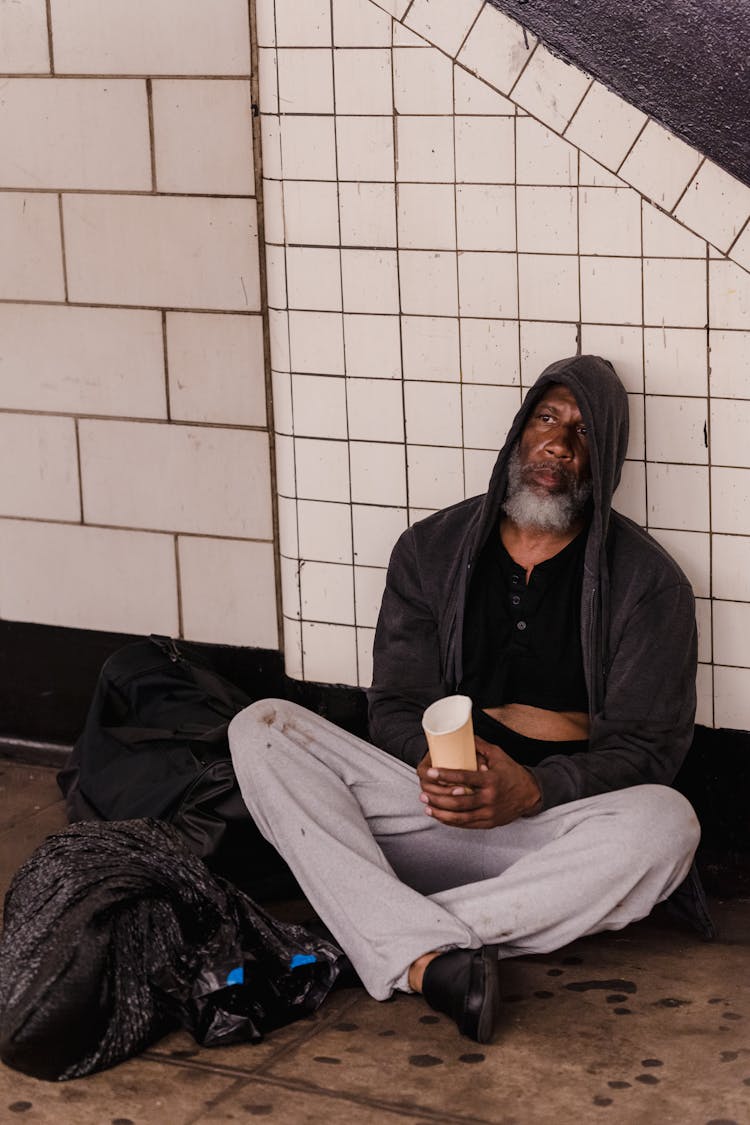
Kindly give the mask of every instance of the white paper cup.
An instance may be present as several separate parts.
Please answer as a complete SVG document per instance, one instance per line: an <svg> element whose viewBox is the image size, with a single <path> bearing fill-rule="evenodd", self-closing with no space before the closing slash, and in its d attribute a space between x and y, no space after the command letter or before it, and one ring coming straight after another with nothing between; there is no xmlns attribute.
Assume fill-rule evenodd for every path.
<svg viewBox="0 0 750 1125"><path fill-rule="evenodd" d="M477 764L472 719L472 701L468 696L454 695L440 699L429 706L425 711L422 718L422 725L427 739L432 765L439 768L467 770L477 770Z"/></svg>

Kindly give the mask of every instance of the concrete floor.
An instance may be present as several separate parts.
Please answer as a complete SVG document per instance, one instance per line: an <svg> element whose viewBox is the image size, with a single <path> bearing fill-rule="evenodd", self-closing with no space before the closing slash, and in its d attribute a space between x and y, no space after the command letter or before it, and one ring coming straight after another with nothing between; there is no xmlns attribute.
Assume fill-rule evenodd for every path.
<svg viewBox="0 0 750 1125"><path fill-rule="evenodd" d="M503 963L501 975L505 1006L494 1044L482 1047L460 1037L451 1022L432 1013L419 997L402 995L379 1004L358 989L337 990L317 1014L270 1035L261 1044L208 1050L197 1047L186 1033L170 1035L141 1057L90 1078L60 1084L39 1082L0 1065L0 1122L57 1125L196 1125L267 1118L279 1125L486 1123L497 1125L587 1125L590 1121L621 1125L748 1125L750 1120L750 900L712 903L722 939L707 946L659 914L622 932L582 940L556 954ZM0 879L4 890L14 870L48 833L65 825L53 770L0 761Z"/></svg>

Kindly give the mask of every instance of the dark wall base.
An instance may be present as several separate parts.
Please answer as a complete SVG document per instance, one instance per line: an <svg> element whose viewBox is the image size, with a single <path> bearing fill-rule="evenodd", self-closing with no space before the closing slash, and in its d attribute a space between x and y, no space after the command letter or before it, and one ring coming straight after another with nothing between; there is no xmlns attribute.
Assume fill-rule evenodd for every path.
<svg viewBox="0 0 750 1125"><path fill-rule="evenodd" d="M0 622L0 755L14 754L32 763L59 765L81 731L102 663L118 648L141 637L14 622ZM693 747L674 785L690 799L702 823L704 867L714 888L721 891L722 872L735 871L730 884L736 888L739 880L750 890L750 817L746 809L750 787L750 733L697 727ZM367 738L366 697L361 689L295 681L285 676L280 652L206 644L205 649L216 669L243 688L252 698L277 697L292 699L361 737Z"/></svg>

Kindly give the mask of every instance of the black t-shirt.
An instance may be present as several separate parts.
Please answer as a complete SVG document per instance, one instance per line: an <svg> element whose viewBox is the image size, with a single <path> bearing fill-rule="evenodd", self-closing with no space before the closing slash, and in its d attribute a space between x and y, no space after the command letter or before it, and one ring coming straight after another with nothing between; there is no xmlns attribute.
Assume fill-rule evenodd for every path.
<svg viewBox="0 0 750 1125"><path fill-rule="evenodd" d="M588 528L584 528L560 553L534 567L527 585L524 568L512 560L498 534L490 539L477 560L469 587L463 632L464 674L460 690L471 697L477 708L495 707L508 703L519 703L555 711L589 711L580 634L580 610L584 557Z"/></svg>

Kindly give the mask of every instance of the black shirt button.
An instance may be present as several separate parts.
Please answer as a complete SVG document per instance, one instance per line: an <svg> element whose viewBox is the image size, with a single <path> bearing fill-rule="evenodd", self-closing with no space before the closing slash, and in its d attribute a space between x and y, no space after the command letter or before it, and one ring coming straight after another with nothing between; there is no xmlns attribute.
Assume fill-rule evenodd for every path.
<svg viewBox="0 0 750 1125"><path fill-rule="evenodd" d="M514 585L518 584L520 580L519 575L514 573L511 577L511 580Z"/></svg>
<svg viewBox="0 0 750 1125"><path fill-rule="evenodd" d="M515 606L519 605L521 600L520 596L518 595L512 595L511 599L511 603Z"/></svg>
<svg viewBox="0 0 750 1125"><path fill-rule="evenodd" d="M521 631L525 630L527 626L525 621L518 621L516 624L516 628L520 631Z"/></svg>

